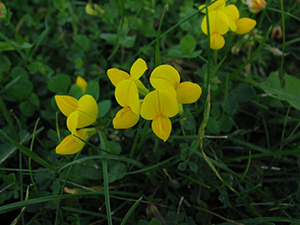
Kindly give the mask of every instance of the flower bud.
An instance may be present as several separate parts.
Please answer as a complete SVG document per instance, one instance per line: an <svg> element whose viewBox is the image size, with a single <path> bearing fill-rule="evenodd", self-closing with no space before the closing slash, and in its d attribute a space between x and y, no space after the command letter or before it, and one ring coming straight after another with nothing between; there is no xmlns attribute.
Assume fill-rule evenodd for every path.
<svg viewBox="0 0 300 225"><path fill-rule="evenodd" d="M276 25L278 26L275 26L272 30L271 36L270 36L272 40L275 38L275 34L277 39L281 39L283 35L282 29L280 25ZM277 36L276 34L277 32Z"/></svg>
<svg viewBox="0 0 300 225"><path fill-rule="evenodd" d="M96 4L94 4L94 8L92 7L90 3L88 3L85 8L85 11L88 15L97 16L105 13L103 9L102 9Z"/></svg>
<svg viewBox="0 0 300 225"><path fill-rule="evenodd" d="M7 12L7 10L5 6L1 1L0 3L0 19L5 18L6 18Z"/></svg>
<svg viewBox="0 0 300 225"><path fill-rule="evenodd" d="M250 12L255 13L255 14L261 11L265 8L266 4L265 0L244 0L243 2L248 5Z"/></svg>

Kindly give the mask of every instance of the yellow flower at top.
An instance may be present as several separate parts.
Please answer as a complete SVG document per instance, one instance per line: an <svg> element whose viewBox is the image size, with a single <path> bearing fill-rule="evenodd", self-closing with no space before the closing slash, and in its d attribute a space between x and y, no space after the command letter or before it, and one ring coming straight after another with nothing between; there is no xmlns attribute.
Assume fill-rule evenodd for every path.
<svg viewBox="0 0 300 225"><path fill-rule="evenodd" d="M80 87L83 93L84 94L86 90L86 88L88 84L85 79L80 76L77 76L76 81L76 85Z"/></svg>
<svg viewBox="0 0 300 225"><path fill-rule="evenodd" d="M68 120L73 117L71 117L73 114L78 113L78 121L76 125L76 128L80 128L88 126L95 122L98 114L98 107L97 103L94 98L90 95L85 95L83 96L78 100L73 97L65 95L57 95L55 96L55 100L56 102L58 107L63 114L68 117L67 122L68 124Z"/></svg>
<svg viewBox="0 0 300 225"><path fill-rule="evenodd" d="M203 19L201 24L201 28L204 34L208 35L208 31L209 30L210 41L210 48L217 50L222 48L225 44L225 40L222 35L226 34L229 29L238 34L243 34L247 33L253 29L256 25L256 21L252 19L248 18L239 18L240 16L239 11L236 6L232 4L227 6L225 0L217 0L217 1L208 6L208 13L209 29L207 26L207 20L206 15ZM199 9L203 8L206 5L200 5ZM200 11L206 13L206 10L202 10Z"/></svg>
<svg viewBox="0 0 300 225"><path fill-rule="evenodd" d="M220 10L214 10L214 11L208 13L209 18L209 22L210 42L210 48L213 49L217 50L222 48L225 44L225 40L223 36L221 36L225 34L228 32L229 28L229 23L227 15L224 12ZM201 24L201 28L204 34L208 35L207 20L207 19L205 15Z"/></svg>
<svg viewBox="0 0 300 225"><path fill-rule="evenodd" d="M239 18L240 16L239 12L236 6L232 4L231 4L222 9L223 12L227 15L229 24L229 28L234 32L241 35L247 33L252 30L255 26L256 25L256 21L252 19L248 18Z"/></svg>
<svg viewBox="0 0 300 225"><path fill-rule="evenodd" d="M220 10L224 8L226 4L226 0L218 0L208 6L207 9L208 7L208 12L215 10ZM198 9L201 10L202 13L206 13L206 8L203 7L207 6L205 5L207 4L203 4L199 6ZM215 0L210 0L213 1ZM201 8L205 8L203 9Z"/></svg>
<svg viewBox="0 0 300 225"><path fill-rule="evenodd" d="M128 79L129 80L124 80L117 85L115 92L115 96L117 101L123 108L117 112L116 116L113 120L113 125L115 129L126 129L134 126L139 121L140 115L140 103L138 91L137 87L134 82Z"/></svg>
<svg viewBox="0 0 300 225"><path fill-rule="evenodd" d="M109 78L113 85L117 87L117 86L121 81L125 80L129 80L134 81L138 89L140 94L145 95L150 92L148 90L139 79L144 73L148 68L146 63L143 59L139 58L134 62L130 70L130 74L122 70L120 70L116 68L112 68L107 71L107 74Z"/></svg>
<svg viewBox="0 0 300 225"><path fill-rule="evenodd" d="M247 4L249 8L250 12L255 13L257 13L261 11L265 8L266 4L265 0L243 0L244 4Z"/></svg>
<svg viewBox="0 0 300 225"><path fill-rule="evenodd" d="M172 94L165 90L154 90L145 96L141 108L141 115L144 119L148 120L152 120L151 126L154 133L161 139L165 141L169 138L172 128L172 124L169 118L175 116L179 111L179 107L178 103L176 99Z"/></svg>
<svg viewBox="0 0 300 225"><path fill-rule="evenodd" d="M196 102L199 98L202 92L201 88L198 84L187 81L185 82L180 82L180 76L177 70L173 67L169 65L163 65L156 67L153 71L150 76L150 82L152 86L156 89L160 89L168 91L170 93L177 99L178 103L183 104L187 104Z"/></svg>

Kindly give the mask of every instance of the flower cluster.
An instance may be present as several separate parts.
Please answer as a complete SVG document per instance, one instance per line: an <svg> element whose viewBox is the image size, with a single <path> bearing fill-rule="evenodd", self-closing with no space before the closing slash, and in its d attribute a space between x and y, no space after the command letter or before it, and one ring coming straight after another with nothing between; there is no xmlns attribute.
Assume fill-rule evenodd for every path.
<svg viewBox="0 0 300 225"><path fill-rule="evenodd" d="M65 95L56 95L55 100L59 109L67 118L67 127L71 134L66 137L56 148L56 154L74 154L80 151L83 147L85 143L81 140L86 140L92 135L97 132L95 128L84 128L89 126L95 122L98 114L98 107L97 103L94 98L90 95L84 95L78 100L73 97Z"/></svg>
<svg viewBox="0 0 300 225"><path fill-rule="evenodd" d="M256 25L256 21L252 19L248 18L240 18L239 11L235 5L231 4L226 7L226 0L218 0L213 3L207 7L208 13L209 28L208 30L207 23L207 17L205 16L201 24L201 28L203 32L207 35L209 30L210 38L210 49L221 49L225 44L225 40L223 36L230 30L235 33L241 35L247 33L253 29ZM198 7L200 8L202 13L206 13L206 9L202 9L206 5L202 5Z"/></svg>
<svg viewBox="0 0 300 225"><path fill-rule="evenodd" d="M135 61L130 70L130 74L116 68L112 68L107 71L107 74L110 80L115 87L115 97L119 105L123 107L120 111L118 111L113 121L113 125L115 129L126 129L132 127L138 123L140 116L147 120L152 120L151 126L154 133L165 142L169 137L172 129L170 118L176 115L182 107L182 104L186 104L196 102L200 97L202 90L199 85L191 82L180 82L180 75L176 69L169 65L162 65L155 68L150 75L150 82L155 90L150 92L139 79L144 73L148 69L146 63L143 59L140 58ZM138 97L141 96L145 96L143 100Z"/></svg>

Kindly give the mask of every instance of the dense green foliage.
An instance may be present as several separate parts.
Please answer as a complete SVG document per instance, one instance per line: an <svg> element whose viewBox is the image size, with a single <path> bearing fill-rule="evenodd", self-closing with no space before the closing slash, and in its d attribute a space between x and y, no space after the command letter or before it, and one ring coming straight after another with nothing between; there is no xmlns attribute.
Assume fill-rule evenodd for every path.
<svg viewBox="0 0 300 225"><path fill-rule="evenodd" d="M200 25L204 15L198 11L198 6L206 2L189 1L121 0L100 1L96 15L88 15L85 10L87 2L66 0L3 1L7 11L7 18L0 22L0 178L0 224L83 224L109 224L110 212L113 224L244 224L300 224L300 141L300 76L299 63L300 57L299 36L300 6L298 1L268 0L266 9L257 14L250 13L246 5L239 0L226 2L236 4L242 17L249 17L257 21L256 28L246 35L225 34L226 44L221 50L214 51L209 48L208 38L201 30ZM112 121L120 107L115 100L114 88L105 72L111 67L129 71L136 58L144 58L149 68L140 80L151 89L148 77L158 63L171 65L179 71L182 80L198 83L204 92L195 104L184 105L184 113L172 118L173 126L171 135L165 143L156 137L151 130L150 122L141 118L137 126L124 130L113 129ZM65 125L66 119L59 110L54 99L55 94L65 94L80 98L83 93L75 83L78 74L88 82L86 92L96 99L99 108L98 121L99 134L91 137L82 151L75 155L64 156L56 154L55 149L61 139L70 134ZM158 35L160 21L161 29Z"/></svg>

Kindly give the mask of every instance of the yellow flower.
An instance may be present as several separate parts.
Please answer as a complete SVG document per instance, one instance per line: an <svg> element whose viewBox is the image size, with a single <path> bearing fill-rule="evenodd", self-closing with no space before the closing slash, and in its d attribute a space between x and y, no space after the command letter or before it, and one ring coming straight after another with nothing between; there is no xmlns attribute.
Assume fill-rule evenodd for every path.
<svg viewBox="0 0 300 225"><path fill-rule="evenodd" d="M239 12L236 6L231 4L232 5L227 6L221 10L227 15L228 19L228 24L230 29L234 32L241 35L247 33L253 29L256 24L256 21L252 19L248 18L239 18L240 16Z"/></svg>
<svg viewBox="0 0 300 225"><path fill-rule="evenodd" d="M134 126L139 121L140 113L140 103L138 91L137 87L134 81L130 79L125 79L118 83L118 84L115 91L115 95L117 102L124 108L120 109L113 120L113 125L115 129L126 129Z"/></svg>
<svg viewBox="0 0 300 225"><path fill-rule="evenodd" d="M55 96L55 100L56 102L58 107L63 114L68 117L67 122L68 124L68 120L70 116L75 113L78 113L79 117L78 116L78 121L76 125L76 128L80 128L88 126L95 122L98 114L98 107L97 103L94 98L90 95L85 95L83 96L78 100L73 97L64 95L57 95Z"/></svg>
<svg viewBox="0 0 300 225"><path fill-rule="evenodd" d="M86 90L86 88L88 84L85 79L84 80L81 76L77 76L76 81L76 85L80 87L83 93L84 94Z"/></svg>
<svg viewBox="0 0 300 225"><path fill-rule="evenodd" d="M220 49L224 46L225 42L223 35L227 33L229 29L229 23L228 18L224 12L220 10L215 10L209 13L209 18L210 44L210 48L212 49L216 49L216 50ZM205 15L201 24L201 28L204 34L208 35L207 23L207 19Z"/></svg>
<svg viewBox="0 0 300 225"><path fill-rule="evenodd" d="M265 8L266 4L265 0L243 0L244 3L248 5L250 12L255 13L257 13L261 11Z"/></svg>
<svg viewBox="0 0 300 225"><path fill-rule="evenodd" d="M148 120L152 120L151 126L154 133L161 139L165 141L169 138L172 128L171 122L169 118L175 116L179 111L179 107L178 103L176 99L172 94L165 90L154 90L145 96L141 108L141 115L144 119Z"/></svg>
<svg viewBox="0 0 300 225"><path fill-rule="evenodd" d="M216 1L207 7L208 8L208 12L215 10L220 10L224 8L225 7L226 1L224 0L218 0ZM206 4L202 4L204 5L200 5L198 8L199 10L206 6ZM206 8L203 8L205 9L201 10L202 13L206 13ZM212 1L214 0L210 0Z"/></svg>
<svg viewBox="0 0 300 225"><path fill-rule="evenodd" d="M169 92L177 99L178 103L183 104L187 104L196 102L199 98L202 92L202 91L201 87L197 84L188 81L186 82L181 82L180 84L180 76L177 70L173 67L169 65L161 65L154 69L150 76L150 82L152 86L156 89L161 89L165 90Z"/></svg>
<svg viewBox="0 0 300 225"><path fill-rule="evenodd" d="M117 86L121 81L126 80L130 80L134 81L137 87L140 94L145 95L150 92L148 90L139 79L144 73L148 68L147 67L146 63L143 59L139 58L134 62L130 70L130 76L127 72L114 68L112 68L107 71L107 74L109 78L113 85L117 87Z"/></svg>
<svg viewBox="0 0 300 225"><path fill-rule="evenodd" d="M67 122L67 126L71 134L64 138L62 142L56 147L56 153L59 154L65 155L70 154L74 154L78 152L84 147L85 144L86 143L79 139L83 139L85 142L88 138L88 137L96 133L96 129L94 128L88 128L82 129L77 131L76 127L77 127L79 119L80 116L78 112L75 111L75 112L71 114L68 118Z"/></svg>

